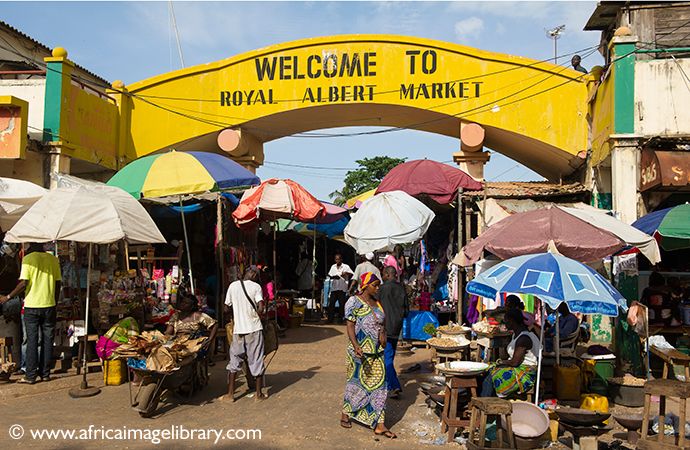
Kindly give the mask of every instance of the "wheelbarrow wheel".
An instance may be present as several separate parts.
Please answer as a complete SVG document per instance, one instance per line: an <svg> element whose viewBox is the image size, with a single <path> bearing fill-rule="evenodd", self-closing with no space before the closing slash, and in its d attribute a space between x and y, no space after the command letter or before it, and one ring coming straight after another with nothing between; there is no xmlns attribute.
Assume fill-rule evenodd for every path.
<svg viewBox="0 0 690 450"><path fill-rule="evenodd" d="M245 360L242 365L242 371L246 379L247 383L247 387L250 389L254 389L256 386L256 380L252 375L249 369L246 359Z"/></svg>
<svg viewBox="0 0 690 450"><path fill-rule="evenodd" d="M140 416L147 418L153 416L157 408L159 401L159 396L157 392L157 383L149 383L142 387L138 397L139 401L140 408L145 408L145 411L139 411Z"/></svg>

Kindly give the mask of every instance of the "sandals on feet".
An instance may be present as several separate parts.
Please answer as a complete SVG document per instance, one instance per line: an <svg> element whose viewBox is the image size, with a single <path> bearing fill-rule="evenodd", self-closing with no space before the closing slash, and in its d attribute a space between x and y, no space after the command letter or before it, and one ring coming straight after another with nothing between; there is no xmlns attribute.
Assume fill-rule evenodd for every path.
<svg viewBox="0 0 690 450"><path fill-rule="evenodd" d="M255 396L255 401L258 402L268 399L268 395L264 393L263 393L259 396L260 395Z"/></svg>
<svg viewBox="0 0 690 450"><path fill-rule="evenodd" d="M375 435L379 436L383 436L387 438L393 439L397 438L397 436L389 430L386 431L381 433L375 432Z"/></svg>
<svg viewBox="0 0 690 450"><path fill-rule="evenodd" d="M16 382L19 384L28 384L32 385L37 383L39 381L35 380L29 380L25 378L22 378Z"/></svg>
<svg viewBox="0 0 690 450"><path fill-rule="evenodd" d="M340 423L343 428L352 428L352 425L349 419L347 420L345 420L341 419Z"/></svg>

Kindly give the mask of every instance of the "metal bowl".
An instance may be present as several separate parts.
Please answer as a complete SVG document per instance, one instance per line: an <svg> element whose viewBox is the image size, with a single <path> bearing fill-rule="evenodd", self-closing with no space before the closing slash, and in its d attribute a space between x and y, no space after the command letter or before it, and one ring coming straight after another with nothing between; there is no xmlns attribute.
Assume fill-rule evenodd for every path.
<svg viewBox="0 0 690 450"><path fill-rule="evenodd" d="M628 430L635 431L641 429L643 421L643 415L620 415L613 415L613 418L623 427Z"/></svg>
<svg viewBox="0 0 690 450"><path fill-rule="evenodd" d="M579 426L590 426L599 424L608 419L612 415L609 413L600 413L602 412L573 408L557 408L555 411L559 418L563 421L569 424Z"/></svg>
<svg viewBox="0 0 690 450"><path fill-rule="evenodd" d="M416 382L422 390L429 390L437 387L441 387L445 386L446 377L442 375L438 375L429 373L420 374L415 377Z"/></svg>
<svg viewBox="0 0 690 450"><path fill-rule="evenodd" d="M293 299L292 301L294 306L304 306L308 303L309 299L303 298L299 298L297 299Z"/></svg>

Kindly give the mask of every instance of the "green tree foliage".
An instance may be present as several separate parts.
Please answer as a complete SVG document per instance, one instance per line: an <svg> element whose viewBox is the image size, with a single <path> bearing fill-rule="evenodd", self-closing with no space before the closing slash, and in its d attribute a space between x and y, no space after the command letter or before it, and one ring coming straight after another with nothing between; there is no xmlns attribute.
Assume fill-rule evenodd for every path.
<svg viewBox="0 0 690 450"><path fill-rule="evenodd" d="M347 172L344 181L345 185L342 190L337 190L329 194L329 198L333 199L334 204L341 206L349 199L377 187L388 172L394 167L404 162L408 158L393 158L386 156L377 156L373 158L366 158L354 161L361 167L359 169Z"/></svg>

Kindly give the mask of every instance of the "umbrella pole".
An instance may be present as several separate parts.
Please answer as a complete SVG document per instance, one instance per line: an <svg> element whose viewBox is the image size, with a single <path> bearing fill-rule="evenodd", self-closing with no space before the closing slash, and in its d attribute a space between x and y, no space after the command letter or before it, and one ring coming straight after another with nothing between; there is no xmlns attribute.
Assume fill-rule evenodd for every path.
<svg viewBox="0 0 690 450"><path fill-rule="evenodd" d="M277 253L276 249L277 241L277 236L276 238L278 223L276 218L273 224L273 274L274 272L273 281L274 299L275 307L274 317L276 328L278 323L277 318L277 302L275 302L277 299L277 289L278 285L277 280ZM267 321L270 320L268 313L269 310L267 306L266 311L267 317Z"/></svg>
<svg viewBox="0 0 690 450"><path fill-rule="evenodd" d="M183 227L185 245L186 249L188 266L189 270L190 280L190 284L192 295L196 295L195 290L193 273L191 259L190 249L188 241L188 237L185 218L184 213L181 194L179 197L179 202L181 211L181 215Z"/></svg>
<svg viewBox="0 0 690 450"><path fill-rule="evenodd" d="M545 304L542 300L541 328L540 341L540 346L538 362L537 379L535 389L534 403L538 406L539 400L539 395L540 391L539 388L541 380L542 359L543 357L542 351L544 342L544 327L546 316Z"/></svg>
<svg viewBox="0 0 690 450"><path fill-rule="evenodd" d="M90 306L90 285L92 250L93 244L89 242L88 258L86 287L87 291L86 296L85 330L83 351L82 356L82 373L83 377L80 387L70 389L69 395L76 398L81 397L89 397L100 393L100 389L96 387L89 387L87 380L87 370L86 347L88 345L88 330Z"/></svg>
<svg viewBox="0 0 690 450"><path fill-rule="evenodd" d="M463 214L462 201L461 197L463 192L463 187L458 187L457 206L457 245L458 253L462 252L463 232L463 222L465 215ZM458 324L462 324L462 316L463 306L462 304L464 293L462 289L462 282L460 277L461 273L460 266L458 266L456 281L456 286L458 299L456 303L456 321Z"/></svg>
<svg viewBox="0 0 690 450"><path fill-rule="evenodd" d="M556 364L560 366L560 345L559 324L559 313L557 310L556 315L556 320L555 331L556 331L554 339L554 345L556 353Z"/></svg>
<svg viewBox="0 0 690 450"><path fill-rule="evenodd" d="M314 218L314 230L312 258L312 266L311 270L312 284L312 293L311 298L316 311L320 312L320 308L316 308L317 303L315 297L315 276L316 254L316 218Z"/></svg>

